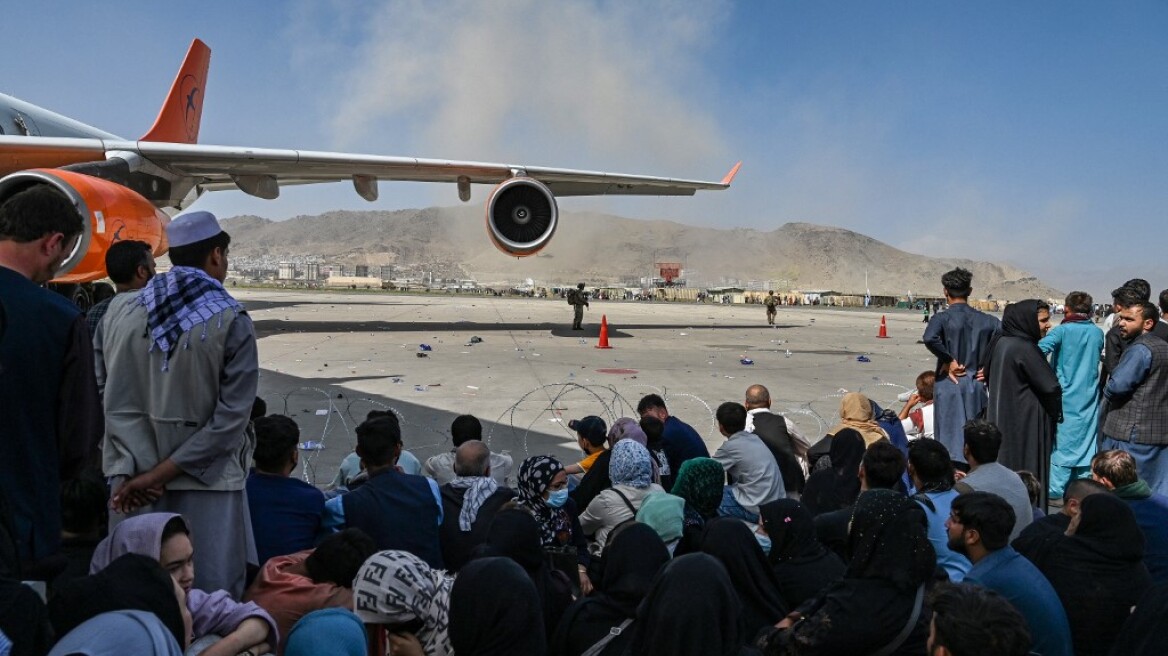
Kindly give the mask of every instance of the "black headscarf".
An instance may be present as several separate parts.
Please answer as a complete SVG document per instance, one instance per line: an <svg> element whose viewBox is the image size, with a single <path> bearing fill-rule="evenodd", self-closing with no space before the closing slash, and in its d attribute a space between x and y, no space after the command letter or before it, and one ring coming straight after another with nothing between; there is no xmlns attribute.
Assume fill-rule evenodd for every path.
<svg viewBox="0 0 1168 656"><path fill-rule="evenodd" d="M1074 569L1085 575L1096 573L1109 573L1127 569L1134 563L1142 562L1145 549L1145 538L1128 503L1111 494L1092 494L1081 500L1080 507L1080 520L1074 535L1063 537L1051 552L1051 557L1058 558L1065 564L1070 560Z"/></svg>
<svg viewBox="0 0 1168 656"><path fill-rule="evenodd" d="M772 565L780 562L817 557L827 550L817 539L813 519L809 512L797 501L790 499L781 499L760 505L760 514L766 531L772 542L772 547L768 555L768 560Z"/></svg>
<svg viewBox="0 0 1168 656"><path fill-rule="evenodd" d="M862 435L854 429L842 429L830 438L830 453L831 469L813 473L807 482L802 498L805 507L814 515L841 509L853 504L860 491L858 472L865 450L865 442Z"/></svg>
<svg viewBox="0 0 1168 656"><path fill-rule="evenodd" d="M1103 654L1108 652L1129 616L1131 608L1151 585L1151 580L1143 561L1145 542L1132 511L1126 502L1111 494L1100 493L1087 496L1081 501L1079 523L1074 535L1061 537L1036 563L1058 594L1067 613L1076 654Z"/></svg>
<svg viewBox="0 0 1168 656"><path fill-rule="evenodd" d="M576 600L565 614L549 646L550 651L555 654L580 654L609 634L611 629L636 616L638 606L650 589L659 571L670 559L670 554L655 530L646 525L634 522L623 525L611 535L605 545L603 574L593 595ZM611 642L605 651L615 653L628 646L633 632L630 628Z"/></svg>
<svg viewBox="0 0 1168 656"><path fill-rule="evenodd" d="M451 592L450 623L450 636L452 645L458 656L544 656L547 652L539 598L534 586L522 568L509 558L485 558L472 561L463 567L456 578Z"/></svg>
<svg viewBox="0 0 1168 656"><path fill-rule="evenodd" d="M14 580L0 580L0 628L12 643L11 656L39 656L48 652L53 644L53 628L50 624L48 610L36 592L30 587Z"/></svg>
<svg viewBox="0 0 1168 656"><path fill-rule="evenodd" d="M984 370L985 378L989 380L993 351L1002 337L1016 337L1037 345L1041 338L1041 330L1037 317L1039 300L1035 299L1028 299L1008 304L1003 313L1001 330L992 337L981 365Z"/></svg>
<svg viewBox="0 0 1168 656"><path fill-rule="evenodd" d="M787 614L786 604L780 593L778 580L761 547L745 523L738 519L722 517L714 519L707 523L703 535L701 548L703 552L717 558L725 567L743 605L746 636L753 636L761 627L774 625Z"/></svg>
<svg viewBox="0 0 1168 656"><path fill-rule="evenodd" d="M936 565L936 554L927 536L927 518L918 504L898 492L884 489L866 491L858 497L853 512L847 546L849 558L845 578L882 579L892 583L903 592L913 591L932 576Z"/></svg>
<svg viewBox="0 0 1168 656"><path fill-rule="evenodd" d="M670 559L669 551L655 530L647 525L635 522L626 525L611 535L605 547L603 577L599 583L599 597L609 605L619 610L627 617L635 616L637 606L648 592L658 572Z"/></svg>
<svg viewBox="0 0 1168 656"><path fill-rule="evenodd" d="M639 656L736 656L747 640L741 625L742 605L726 570L718 559L706 554L688 554L675 559L663 568L638 611L630 653Z"/></svg>
<svg viewBox="0 0 1168 656"><path fill-rule="evenodd" d="M813 518L799 502L787 498L760 505L760 513L765 530L772 541L772 546L768 558L779 584L779 590L788 607L795 608L843 576L845 569L844 563L835 552L828 549L817 538Z"/></svg>
<svg viewBox="0 0 1168 656"><path fill-rule="evenodd" d="M95 574L77 579L61 587L49 603L50 620L58 636L63 636L86 621L103 613L122 610L141 610L154 613L172 634L179 645L187 644L182 612L175 594L175 585L171 576L151 557L126 553Z"/></svg>
<svg viewBox="0 0 1168 656"><path fill-rule="evenodd" d="M510 558L522 567L533 583L539 596L546 634L550 636L572 600L570 586L559 573L551 569L540 541L540 528L535 518L528 512L518 509L510 509L498 512L489 527L486 552L490 555Z"/></svg>

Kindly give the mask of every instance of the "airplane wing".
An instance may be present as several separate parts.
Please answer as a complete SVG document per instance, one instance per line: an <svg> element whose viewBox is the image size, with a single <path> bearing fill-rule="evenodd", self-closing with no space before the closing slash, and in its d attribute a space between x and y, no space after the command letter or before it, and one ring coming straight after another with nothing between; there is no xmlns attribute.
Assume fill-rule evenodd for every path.
<svg viewBox="0 0 1168 656"><path fill-rule="evenodd" d="M556 196L611 195L692 195L699 190L719 190L728 188L742 163L737 165L719 182L497 163L381 156L342 153L123 140L0 136L0 175L11 165L52 167L117 158L129 161L132 170L148 164L161 169L171 177L189 179L204 190L238 189L261 198L277 198L279 186L345 181L352 181L358 193L368 200L376 199L376 181L445 182L459 184L495 184L523 174L545 184Z"/></svg>

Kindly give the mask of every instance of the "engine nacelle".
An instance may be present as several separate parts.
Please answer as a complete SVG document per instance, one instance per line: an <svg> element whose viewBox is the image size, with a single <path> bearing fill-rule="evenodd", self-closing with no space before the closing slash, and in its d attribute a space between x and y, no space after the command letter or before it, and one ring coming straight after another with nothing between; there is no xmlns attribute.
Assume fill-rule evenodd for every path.
<svg viewBox="0 0 1168 656"><path fill-rule="evenodd" d="M105 266L105 254L114 242L122 240L137 240L149 244L157 257L167 252L165 227L169 222L169 217L140 195L116 183L79 173L57 169L32 169L16 172L0 179L0 200L23 188L36 184L48 184L63 193L72 203L87 226L72 253L67 257L53 283L86 283L106 277Z"/></svg>
<svg viewBox="0 0 1168 656"><path fill-rule="evenodd" d="M541 250L550 242L558 223L558 209L554 195L548 187L535 179L519 175L500 183L491 193L486 206L486 220L489 236L496 247L502 252L518 257L533 255Z"/></svg>

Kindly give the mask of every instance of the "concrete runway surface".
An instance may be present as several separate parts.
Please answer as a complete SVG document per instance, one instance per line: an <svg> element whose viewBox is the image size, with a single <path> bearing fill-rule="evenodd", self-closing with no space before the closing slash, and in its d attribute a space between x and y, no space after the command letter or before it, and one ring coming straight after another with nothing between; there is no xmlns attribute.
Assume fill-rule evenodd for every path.
<svg viewBox="0 0 1168 656"><path fill-rule="evenodd" d="M303 450L297 475L317 485L327 485L355 443L354 427L373 409L391 409L402 419L404 445L421 460L450 448L449 427L455 416L468 412L481 419L491 449L510 451L517 464L531 454L549 453L568 463L580 455L567 421L595 413L607 421L632 415L641 396L655 392L664 396L671 413L694 426L712 451L723 441L712 418L716 405L729 400L742 402L746 387L757 382L770 388L774 410L789 415L813 441L837 422L839 396L845 391L861 391L885 407L900 408L897 395L911 388L917 374L933 367L935 360L918 341L924 328L919 311L781 306L775 327L767 326L762 305L742 306L593 301L585 314L585 331L571 331L571 309L563 300L266 290L232 290L256 323L261 371L259 390L271 413L286 413L299 423L302 441L323 443L319 450ZM612 350L596 349L601 314L607 314ZM889 340L876 338L882 313L887 316Z"/></svg>

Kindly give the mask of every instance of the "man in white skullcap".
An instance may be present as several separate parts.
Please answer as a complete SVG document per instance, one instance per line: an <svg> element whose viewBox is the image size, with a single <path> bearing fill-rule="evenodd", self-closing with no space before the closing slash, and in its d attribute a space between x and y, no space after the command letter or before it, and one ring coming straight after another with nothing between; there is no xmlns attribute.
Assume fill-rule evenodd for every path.
<svg viewBox="0 0 1168 656"><path fill-rule="evenodd" d="M249 430L250 413L256 394L259 367L253 321L222 285L227 273L230 238L211 213L198 211L177 216L166 228L172 270L156 275L140 292L116 296L94 338L97 379L102 392L107 426L103 448L103 472L111 481L111 528L127 516L150 512L181 513L189 526L194 549L195 587L208 591L226 590L238 598L244 589L246 563L257 560L244 489L255 441Z"/></svg>

